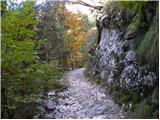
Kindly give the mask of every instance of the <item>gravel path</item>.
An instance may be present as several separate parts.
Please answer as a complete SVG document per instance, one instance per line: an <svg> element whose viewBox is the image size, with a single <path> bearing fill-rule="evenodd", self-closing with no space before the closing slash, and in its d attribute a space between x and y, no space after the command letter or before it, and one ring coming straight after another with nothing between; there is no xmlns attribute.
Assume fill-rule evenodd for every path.
<svg viewBox="0 0 160 120"><path fill-rule="evenodd" d="M79 69L77 69L72 71L68 73L67 78L67 80L68 88L63 92L57 94L61 97L60 98L58 101L58 105L56 105L56 109L54 111L55 118L61 118L65 119L70 118L77 118L81 119L85 118L95 119L115 119L124 118L124 116L120 107L116 104L115 104L110 96L105 94L104 90L97 85L91 84L92 83L88 81L84 74L85 69L83 68Z"/></svg>

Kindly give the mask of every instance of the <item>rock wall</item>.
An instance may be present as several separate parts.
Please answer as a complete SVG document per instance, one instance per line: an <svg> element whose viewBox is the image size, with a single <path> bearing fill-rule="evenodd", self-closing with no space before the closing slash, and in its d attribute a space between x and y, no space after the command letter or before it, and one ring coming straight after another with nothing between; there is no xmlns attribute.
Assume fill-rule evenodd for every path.
<svg viewBox="0 0 160 120"><path fill-rule="evenodd" d="M99 47L95 48L92 48L90 52L91 56L90 72L93 76L95 75L99 75L101 79L105 80L110 90L112 89L119 91L121 90L125 92L125 94L130 96L127 100L122 102L130 101L132 103L131 95L137 94L136 98L140 98L140 100L151 97L152 98L154 89L158 87L158 75L155 69L151 69L150 64L143 64L139 63L139 59L135 51L137 44L136 37L137 39L140 35L139 33L141 32L141 35L144 35L154 23L152 22L156 22L158 28L158 2L152 2L140 3L139 11L130 10L129 14L122 8L118 2L113 2L108 4L107 9L103 9L97 17L97 25L100 36L97 43ZM133 23L139 21L138 25ZM149 118L145 115L139 117L145 117ZM157 32L158 35L158 31L154 31ZM159 51L154 51L157 52ZM115 91L110 91L113 92ZM152 103L151 99L150 100Z"/></svg>

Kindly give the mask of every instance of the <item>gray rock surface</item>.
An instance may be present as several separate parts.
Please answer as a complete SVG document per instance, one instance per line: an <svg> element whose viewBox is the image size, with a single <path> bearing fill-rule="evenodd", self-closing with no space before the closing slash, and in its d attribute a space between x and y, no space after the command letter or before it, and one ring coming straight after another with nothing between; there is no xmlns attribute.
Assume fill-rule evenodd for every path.
<svg viewBox="0 0 160 120"><path fill-rule="evenodd" d="M146 88L148 88L154 86L158 78L155 73L151 72L147 66L146 65L142 66L138 65L137 59L133 47L134 49L134 39L130 39L130 40L126 39L127 31L125 33L125 28L121 30L117 28L109 28L104 25L100 26L101 30L101 35L99 44L99 48L94 51L94 55L93 53L90 58L91 60L91 65L90 63L91 68L90 73L93 75L98 74L103 79L107 81L109 86L113 85L121 88L131 93L137 91L141 93L139 94L144 94ZM103 12L103 13L98 16L97 19L100 25L104 20L104 19L107 20L108 15ZM121 17L120 12L118 17Z"/></svg>
<svg viewBox="0 0 160 120"><path fill-rule="evenodd" d="M55 107L55 103L50 99L47 99L43 100L45 108L48 110L53 110Z"/></svg>
<svg viewBox="0 0 160 120"><path fill-rule="evenodd" d="M48 96L54 96L55 94L55 92L54 91L50 91L49 93L48 91Z"/></svg>

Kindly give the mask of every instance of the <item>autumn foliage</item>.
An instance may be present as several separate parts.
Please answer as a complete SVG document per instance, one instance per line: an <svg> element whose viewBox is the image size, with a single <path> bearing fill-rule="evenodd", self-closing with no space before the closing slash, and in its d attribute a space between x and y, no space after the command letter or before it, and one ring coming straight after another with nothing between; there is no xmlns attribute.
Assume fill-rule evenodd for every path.
<svg viewBox="0 0 160 120"><path fill-rule="evenodd" d="M68 58L67 59L68 66L73 68L76 67L80 66L82 63L83 57L83 53L82 55L81 49L85 42L87 35L83 28L84 24L83 26L83 20L81 16L77 14L70 12L66 10L65 10L64 14L66 17L66 21L64 23L65 26L69 28L68 29L66 32L66 38L65 36L67 43L67 44L70 50L70 54Z"/></svg>

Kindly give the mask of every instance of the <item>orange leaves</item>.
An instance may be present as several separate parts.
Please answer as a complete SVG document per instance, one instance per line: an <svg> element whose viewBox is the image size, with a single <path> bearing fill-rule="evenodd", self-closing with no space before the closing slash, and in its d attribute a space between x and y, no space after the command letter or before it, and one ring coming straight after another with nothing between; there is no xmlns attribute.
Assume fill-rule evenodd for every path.
<svg viewBox="0 0 160 120"><path fill-rule="evenodd" d="M70 12L66 10L63 14L66 16L66 22L65 20L64 25L68 27L68 30L66 36L73 36L71 37L66 37L68 41L68 46L70 49L71 54L70 55L67 59L67 62L70 67L76 67L82 64L83 56L82 52L81 54L81 49L85 42L86 37L86 33L84 32L82 28L83 26L83 22L80 15ZM69 39L70 38L72 39Z"/></svg>
<svg viewBox="0 0 160 120"><path fill-rule="evenodd" d="M71 21L67 21L63 24L65 24L65 26L72 27L80 27L81 24L79 22Z"/></svg>
<svg viewBox="0 0 160 120"><path fill-rule="evenodd" d="M63 14L65 17L66 15L67 20L65 21L64 25L71 28L80 28L81 26L81 21L79 20L80 16L71 12L70 12L66 10L65 10Z"/></svg>
<svg viewBox="0 0 160 120"><path fill-rule="evenodd" d="M65 10L63 14L65 16L71 19L76 20L79 16L78 15L73 13L66 10Z"/></svg>

